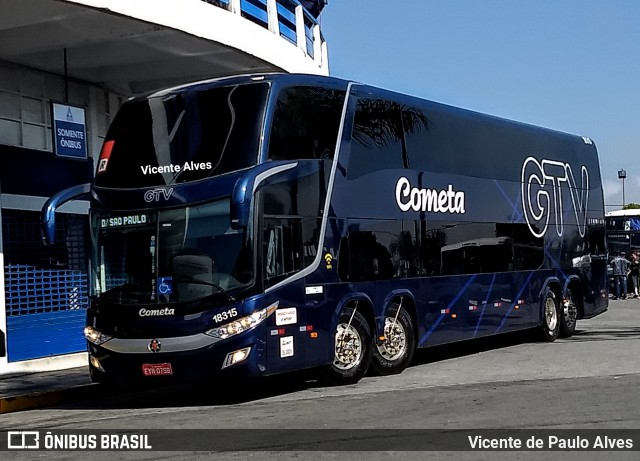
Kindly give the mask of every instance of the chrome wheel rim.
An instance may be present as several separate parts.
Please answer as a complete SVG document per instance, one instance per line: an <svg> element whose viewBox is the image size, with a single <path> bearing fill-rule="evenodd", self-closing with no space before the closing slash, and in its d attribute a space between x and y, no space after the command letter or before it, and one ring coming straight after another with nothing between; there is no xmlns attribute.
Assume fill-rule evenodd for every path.
<svg viewBox="0 0 640 461"><path fill-rule="evenodd" d="M555 302L553 298L548 297L545 302L545 318L546 324L549 330L552 331L556 329L558 322L558 317Z"/></svg>
<svg viewBox="0 0 640 461"><path fill-rule="evenodd" d="M406 350L407 346L407 335L403 325L392 317L387 317L385 320L384 333L385 339L382 343L377 345L378 352L386 361L394 361L402 357Z"/></svg>
<svg viewBox="0 0 640 461"><path fill-rule="evenodd" d="M338 324L336 333L334 366L341 370L349 370L358 366L362 359L363 351L363 343L360 335L353 325L347 324Z"/></svg>
<svg viewBox="0 0 640 461"><path fill-rule="evenodd" d="M577 310L576 305L572 297L565 300L563 307L563 319L566 326L570 329L572 329L576 322L577 316Z"/></svg>

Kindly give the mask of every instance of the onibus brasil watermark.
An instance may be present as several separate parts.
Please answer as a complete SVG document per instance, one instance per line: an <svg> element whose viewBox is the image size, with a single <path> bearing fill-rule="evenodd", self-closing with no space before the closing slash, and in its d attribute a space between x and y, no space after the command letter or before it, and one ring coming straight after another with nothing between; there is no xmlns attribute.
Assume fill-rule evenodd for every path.
<svg viewBox="0 0 640 461"><path fill-rule="evenodd" d="M12 450L125 450L152 450L148 434L136 433L92 433L84 432L72 433L66 432L62 433L47 431L7 431L7 449Z"/></svg>

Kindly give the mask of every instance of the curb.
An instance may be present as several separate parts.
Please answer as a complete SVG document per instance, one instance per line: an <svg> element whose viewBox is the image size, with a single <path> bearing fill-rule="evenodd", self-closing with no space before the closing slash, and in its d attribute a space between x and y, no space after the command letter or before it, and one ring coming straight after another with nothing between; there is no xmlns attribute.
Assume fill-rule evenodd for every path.
<svg viewBox="0 0 640 461"><path fill-rule="evenodd" d="M38 392L27 394L8 397L0 397L0 414L22 411L56 405L85 399L91 396L96 386L95 382L90 384L80 385L67 388Z"/></svg>

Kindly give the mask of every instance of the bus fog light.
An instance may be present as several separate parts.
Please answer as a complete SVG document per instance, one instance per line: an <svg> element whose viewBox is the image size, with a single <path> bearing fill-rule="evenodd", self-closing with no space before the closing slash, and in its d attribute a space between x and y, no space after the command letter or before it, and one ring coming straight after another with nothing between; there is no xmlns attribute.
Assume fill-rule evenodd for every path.
<svg viewBox="0 0 640 461"><path fill-rule="evenodd" d="M222 369L232 366L245 360L248 358L252 347L247 347L242 349L229 353L227 355L222 366Z"/></svg>
<svg viewBox="0 0 640 461"><path fill-rule="evenodd" d="M90 326L86 326L84 329L84 335L87 340L92 343L96 345L100 345L112 339L112 337L101 333L97 330Z"/></svg>
<svg viewBox="0 0 640 461"><path fill-rule="evenodd" d="M99 360L95 357L91 355L89 356L90 364L93 368L94 368L104 372L104 370Z"/></svg>

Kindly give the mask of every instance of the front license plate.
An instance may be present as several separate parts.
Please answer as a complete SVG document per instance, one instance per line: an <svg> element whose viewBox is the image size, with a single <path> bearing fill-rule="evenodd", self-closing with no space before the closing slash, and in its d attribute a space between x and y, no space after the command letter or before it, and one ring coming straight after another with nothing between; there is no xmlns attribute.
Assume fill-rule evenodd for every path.
<svg viewBox="0 0 640 461"><path fill-rule="evenodd" d="M156 364L142 364L142 371L144 376L165 376L172 375L173 373L172 367L170 363L160 363Z"/></svg>

